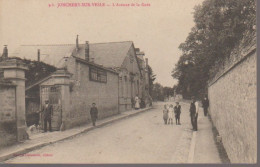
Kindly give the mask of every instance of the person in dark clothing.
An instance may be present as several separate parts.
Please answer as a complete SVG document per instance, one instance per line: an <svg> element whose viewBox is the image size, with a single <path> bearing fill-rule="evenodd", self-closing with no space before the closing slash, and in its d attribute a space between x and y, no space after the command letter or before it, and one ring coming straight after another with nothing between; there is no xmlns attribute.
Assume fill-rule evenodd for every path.
<svg viewBox="0 0 260 167"><path fill-rule="evenodd" d="M143 98L141 98L140 108L141 106L141 108L145 108L145 102Z"/></svg>
<svg viewBox="0 0 260 167"><path fill-rule="evenodd" d="M136 107L135 106L134 96L133 98L132 96L131 100L132 108Z"/></svg>
<svg viewBox="0 0 260 167"><path fill-rule="evenodd" d="M204 116L207 116L208 112L209 102L208 97L207 99L206 95L202 101L202 104L204 112Z"/></svg>
<svg viewBox="0 0 260 167"><path fill-rule="evenodd" d="M196 102L195 97L192 97L192 101L190 105L190 111L191 123L194 131L197 131L197 124L198 112L197 108L198 104Z"/></svg>
<svg viewBox="0 0 260 167"><path fill-rule="evenodd" d="M92 106L90 110L90 113L93 126L95 126L96 121L98 117L98 111L96 107L96 104L94 103L92 103Z"/></svg>
<svg viewBox="0 0 260 167"><path fill-rule="evenodd" d="M176 125L180 125L180 119L181 109L181 105L179 105L179 102L176 102L176 106L174 108L175 117L176 121Z"/></svg>
<svg viewBox="0 0 260 167"><path fill-rule="evenodd" d="M47 121L49 124L49 131L52 132L51 121L51 119L53 115L53 108L51 104L49 104L49 100L47 100L46 99L45 104L42 109L41 112L43 113L44 125L44 132L47 132Z"/></svg>

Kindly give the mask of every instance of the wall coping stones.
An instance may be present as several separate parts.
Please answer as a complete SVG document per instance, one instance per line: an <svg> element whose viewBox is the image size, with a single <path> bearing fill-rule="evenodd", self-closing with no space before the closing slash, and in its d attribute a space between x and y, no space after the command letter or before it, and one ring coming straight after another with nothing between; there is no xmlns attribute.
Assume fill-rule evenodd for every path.
<svg viewBox="0 0 260 167"><path fill-rule="evenodd" d="M230 58L225 59L223 64L219 66L219 65L215 64L215 66L218 66L219 70L216 74L212 79L208 81L208 87L209 87L219 80L222 77L238 65L244 61L249 57L255 54L256 52L256 36L254 36L250 44L246 46L241 45L232 51Z"/></svg>
<svg viewBox="0 0 260 167"><path fill-rule="evenodd" d="M28 68L26 66L21 60L13 58L14 59L7 59L4 61L0 62L0 68L5 69L17 69L28 70Z"/></svg>

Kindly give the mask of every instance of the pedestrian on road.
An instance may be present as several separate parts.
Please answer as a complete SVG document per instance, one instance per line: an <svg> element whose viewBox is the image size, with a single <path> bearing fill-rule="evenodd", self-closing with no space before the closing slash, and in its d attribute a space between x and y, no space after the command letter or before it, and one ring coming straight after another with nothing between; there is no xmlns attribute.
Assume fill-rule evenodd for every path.
<svg viewBox="0 0 260 167"><path fill-rule="evenodd" d="M168 122L166 123L170 124L173 124L173 119L174 109L172 104L170 104L168 111Z"/></svg>
<svg viewBox="0 0 260 167"><path fill-rule="evenodd" d="M190 111L191 123L194 131L197 131L197 125L198 111L199 105L198 107L198 102L196 102L195 97L192 97L192 101L190 105Z"/></svg>
<svg viewBox="0 0 260 167"><path fill-rule="evenodd" d="M147 107L146 106L145 99L143 98L141 98L141 103L140 107L143 108Z"/></svg>
<svg viewBox="0 0 260 167"><path fill-rule="evenodd" d="M168 111L166 103L164 106L163 113L163 118L165 125L167 124L168 116Z"/></svg>
<svg viewBox="0 0 260 167"><path fill-rule="evenodd" d="M49 131L52 132L51 121L53 114L53 108L51 104L49 104L49 100L46 100L45 102L45 106L44 104L43 107L41 111L39 111L43 114L44 126L44 131L43 133L47 132L47 121L49 124Z"/></svg>
<svg viewBox="0 0 260 167"><path fill-rule="evenodd" d="M90 113L93 126L96 126L96 124L95 124L98 117L98 110L95 103L92 103L92 106L90 110Z"/></svg>
<svg viewBox="0 0 260 167"><path fill-rule="evenodd" d="M204 116L207 116L208 113L209 101L207 97L206 95L202 101L202 105L204 110Z"/></svg>
<svg viewBox="0 0 260 167"><path fill-rule="evenodd" d="M176 106L174 108L175 117L176 121L176 125L180 125L180 119L181 109L181 105L179 105L179 102L176 102Z"/></svg>
<svg viewBox="0 0 260 167"><path fill-rule="evenodd" d="M151 108L153 101L153 100L151 96L149 96L149 105Z"/></svg>
<svg viewBox="0 0 260 167"><path fill-rule="evenodd" d="M135 108L135 101L133 96L131 99L132 108Z"/></svg>
<svg viewBox="0 0 260 167"><path fill-rule="evenodd" d="M136 94L135 101L135 108L137 111L140 107L140 101L138 96Z"/></svg>

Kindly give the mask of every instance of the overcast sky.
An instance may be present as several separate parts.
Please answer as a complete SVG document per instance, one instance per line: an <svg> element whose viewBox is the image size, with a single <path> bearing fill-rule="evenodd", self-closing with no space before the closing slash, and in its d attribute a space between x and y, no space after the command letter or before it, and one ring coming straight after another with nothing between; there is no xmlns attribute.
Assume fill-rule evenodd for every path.
<svg viewBox="0 0 260 167"><path fill-rule="evenodd" d="M57 0L50 1L46 0L0 0L0 45L1 53L4 44L8 44L9 53L13 52L19 45L26 44L74 44L77 33L79 36L79 42L89 41L91 43L122 41L133 41L135 46L145 52L146 56L149 60L149 63L157 77L156 82L160 83L164 86L172 86L178 82L171 77L171 72L178 60L181 53L178 49L179 44L184 42L193 25L194 25L192 12L195 5L199 4L204 0ZM77 2L82 3L103 2L110 6L112 3L150 3L150 7L115 7L109 6L103 7L69 7L57 8L57 2ZM56 6L48 7L52 2Z"/></svg>

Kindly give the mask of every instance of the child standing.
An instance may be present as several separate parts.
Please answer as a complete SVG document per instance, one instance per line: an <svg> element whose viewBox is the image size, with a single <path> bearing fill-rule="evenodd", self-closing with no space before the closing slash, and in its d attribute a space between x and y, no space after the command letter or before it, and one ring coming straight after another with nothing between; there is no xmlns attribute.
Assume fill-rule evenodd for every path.
<svg viewBox="0 0 260 167"><path fill-rule="evenodd" d="M176 121L176 126L177 124L180 125L180 119L181 109L181 105L180 107L179 102L176 102L176 106L174 108L175 117Z"/></svg>
<svg viewBox="0 0 260 167"><path fill-rule="evenodd" d="M167 124L168 114L168 112L167 105L164 105L163 116L164 123Z"/></svg>
<svg viewBox="0 0 260 167"><path fill-rule="evenodd" d="M170 124L173 124L173 113L174 111L172 103L169 107L168 112L168 122L166 123Z"/></svg>

